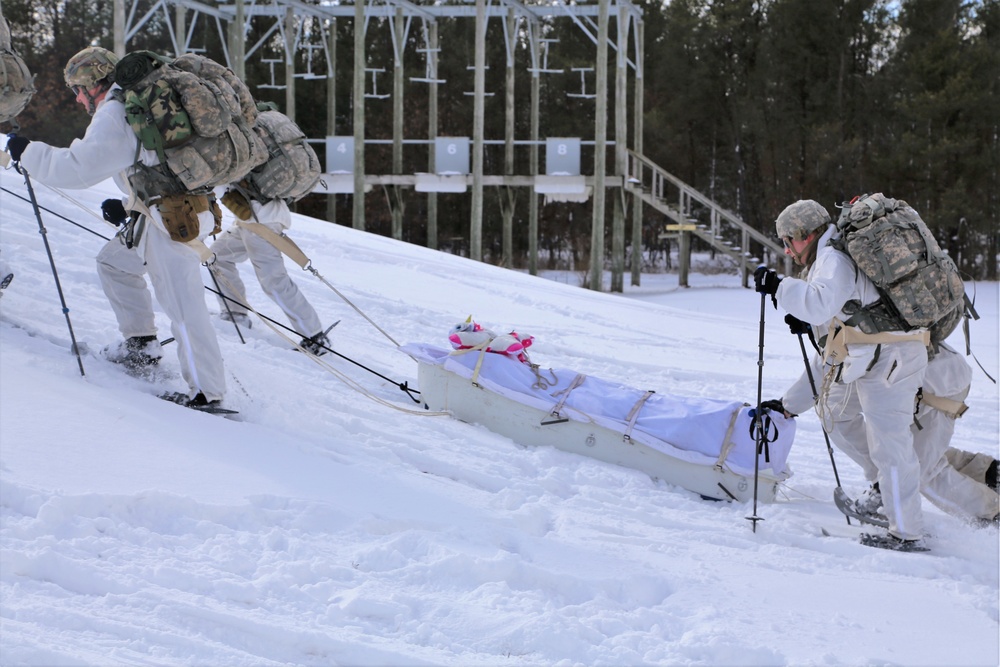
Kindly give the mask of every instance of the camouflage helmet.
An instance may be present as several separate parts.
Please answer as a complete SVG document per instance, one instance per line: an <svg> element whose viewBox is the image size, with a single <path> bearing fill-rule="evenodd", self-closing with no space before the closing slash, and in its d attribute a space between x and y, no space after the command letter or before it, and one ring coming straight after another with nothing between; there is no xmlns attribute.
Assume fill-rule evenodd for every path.
<svg viewBox="0 0 1000 667"><path fill-rule="evenodd" d="M103 48L95 46L91 46L82 50L72 57L67 63L64 70L64 79L68 87L81 86L89 90L102 81L106 80L109 85L114 82L114 72L119 59L114 53Z"/></svg>
<svg viewBox="0 0 1000 667"><path fill-rule="evenodd" d="M813 231L831 223L831 217L825 208L814 200L800 200L788 206L780 213L775 222L776 232L779 238L789 238L800 241L806 239Z"/></svg>

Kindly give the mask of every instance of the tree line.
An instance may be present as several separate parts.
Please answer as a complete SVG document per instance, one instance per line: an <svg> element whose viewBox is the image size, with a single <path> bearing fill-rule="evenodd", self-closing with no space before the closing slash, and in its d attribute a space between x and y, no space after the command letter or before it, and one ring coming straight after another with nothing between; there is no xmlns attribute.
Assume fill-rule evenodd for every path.
<svg viewBox="0 0 1000 667"><path fill-rule="evenodd" d="M1000 243L1000 0L635 0L643 11L645 53L643 91L645 156L736 213L759 230L773 235L773 220L786 205L802 197L820 201L835 215L836 205L862 193L883 192L915 207L968 278L997 280ZM89 43L112 47L112 0L4 0L3 13L11 25L14 44L36 75L36 96L18 120L24 135L63 146L82 134L88 120L65 89L61 71L68 57ZM593 138L594 100L580 95L593 82L594 44L583 31L554 20L543 28L550 43L548 67L565 73L541 75L541 135ZM472 135L473 20L439 18L439 110L439 136ZM539 251L542 267L586 269L590 240L590 203L553 203L539 206ZM405 139L426 139L428 86L410 80L426 76L420 29L409 30L404 51ZM504 139L505 49L502 20L487 25L486 139ZM327 27L336 31L336 134L352 134L353 21L347 18ZM310 138L327 135L326 82L301 80L296 85L296 120ZM439 194L438 219L440 246L458 252L468 237L469 195ZM376 78L380 94L392 91L393 46L387 24L373 19L366 34L366 68L385 71ZM259 99L284 105L284 91L259 86L273 82L270 66L261 59L280 57L275 34L246 63L246 79ZM523 34L515 54L516 138L529 137L530 56ZM426 194L406 191L404 240L426 244ZM483 258L500 261L500 193L486 192ZM171 54L167 13L158 12L128 46ZM366 99L366 134L369 139L392 138L392 100ZM515 198L515 266L526 266L529 195L521 188ZM386 193L376 190L366 195L366 223L368 230L389 235L391 222ZM201 19L191 46L222 62L222 43L213 24ZM644 257L653 262L663 216L644 208ZM366 172L392 173L391 146L376 144L366 149ZM406 144L403 173L427 171L427 145ZM484 173L503 174L503 146L486 145ZM326 195L311 195L298 204L300 212L326 218ZM274 21L253 19L246 43L257 44ZM336 196L336 221L351 221L350 195ZM527 148L517 147L514 173L529 174ZM630 75L627 91L615 91L611 75L609 95L628 94L631 111L635 79ZM593 149L583 151L583 174L593 168ZM306 72L308 53L297 52L296 71Z"/></svg>

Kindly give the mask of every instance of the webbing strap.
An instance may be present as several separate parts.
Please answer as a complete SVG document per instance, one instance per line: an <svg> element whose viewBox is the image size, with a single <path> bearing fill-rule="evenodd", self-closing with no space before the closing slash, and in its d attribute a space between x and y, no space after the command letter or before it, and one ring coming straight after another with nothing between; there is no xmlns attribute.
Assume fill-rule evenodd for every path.
<svg viewBox="0 0 1000 667"><path fill-rule="evenodd" d="M927 347L930 343L930 332L925 329L909 332L881 332L870 334L865 333L858 329L844 324L841 320L834 318L830 324L824 351L824 362L835 365L842 363L846 359L849 344L888 344L913 341L921 342Z"/></svg>
<svg viewBox="0 0 1000 667"><path fill-rule="evenodd" d="M720 454L715 464L716 468L721 469L723 464L735 445L735 442L732 437L737 419L744 406L740 406L735 409L731 415L728 427L722 443Z"/></svg>
<svg viewBox="0 0 1000 667"><path fill-rule="evenodd" d="M630 434L638 418L640 412L645 403L656 391L648 390L644 394L636 403L632 408L626 417L627 425L623 435L624 442L630 442L631 438Z"/></svg>
<svg viewBox="0 0 1000 667"><path fill-rule="evenodd" d="M940 397L923 390L919 396L919 400L930 407L938 410L953 420L962 416L969 409L968 405L962 402L951 399Z"/></svg>
<svg viewBox="0 0 1000 667"><path fill-rule="evenodd" d="M310 262L309 258L305 254L293 241L286 236L278 234L262 223L256 222L249 222L236 219L235 224L240 227L251 231L270 243L302 268L306 269Z"/></svg>
<svg viewBox="0 0 1000 667"><path fill-rule="evenodd" d="M553 396L557 396L562 395L560 399L550 412L549 416L559 420L564 420L561 414L561 411L573 390L582 385L587 376L583 374L577 374L568 387L553 394Z"/></svg>

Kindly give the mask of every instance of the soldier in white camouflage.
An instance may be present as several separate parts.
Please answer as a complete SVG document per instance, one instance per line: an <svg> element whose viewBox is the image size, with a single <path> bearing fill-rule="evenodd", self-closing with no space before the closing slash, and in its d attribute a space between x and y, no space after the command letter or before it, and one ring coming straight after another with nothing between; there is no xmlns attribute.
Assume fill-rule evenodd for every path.
<svg viewBox="0 0 1000 667"><path fill-rule="evenodd" d="M920 427L913 420L914 394L906 402L910 415L907 419L912 438L912 447L920 465L920 492L945 511L967 519L993 522L999 509L996 491L985 484L985 473L972 477L989 464L971 466L960 474L951 462L967 459L966 453L949 447L957 416L947 410L924 403L917 414ZM815 407L830 427L831 441L861 466L872 486L857 502L861 513L884 515L885 510L880 481L880 469L871 452L868 422L882 422L878 415L896 390L892 382L874 384L869 410L860 409L860 394L853 398L851 388L844 383L842 369L839 381L833 378L821 405L815 405L809 374L805 372L777 403L789 418ZM815 202L801 202L783 211L776 226L787 247L786 253L804 268L803 281L781 280L775 291L778 300L787 310L798 296L794 289L796 283L823 280L816 265L818 258L830 251L850 261L848 256L828 245L836 233L825 210ZM927 367L920 391L926 395L936 394L961 404L968 392L970 377L969 366L952 350L942 343L939 355ZM821 378L832 370L819 356L812 360L813 377ZM828 294L827 283L818 283L811 297L818 301ZM850 356L860 356L864 347L855 345ZM783 288L791 291L783 299Z"/></svg>
<svg viewBox="0 0 1000 667"><path fill-rule="evenodd" d="M887 548L920 549L924 536L920 489L920 467L911 431L914 396L922 384L928 360L926 347L930 336L919 337L919 333L882 334L890 338L874 338L842 323L851 315L844 310L853 302L866 307L879 299L878 290L858 269L849 256L829 245L837 230L825 208L813 200L802 200L789 205L776 219L776 232L786 246L786 254L803 267L802 278L780 278L774 271L762 268L754 275L757 291L769 295L787 312L810 325L817 334L827 333L826 362L817 378L820 396L816 408L834 442L856 461L873 461L889 525L888 535L882 537ZM812 406L811 390L808 405L785 405L792 414Z"/></svg>
<svg viewBox="0 0 1000 667"><path fill-rule="evenodd" d="M181 373L190 388L183 402L193 407L217 406L225 395L226 384L222 356L206 304L200 272L201 257L190 244L173 241L163 223L160 207L154 203L122 234L105 246L98 258L99 274L126 340L119 352L132 358L158 358L161 353L155 339L151 302L142 273L148 274L158 301L171 321L173 335L176 340ZM136 135L128 124L115 77L117 59L109 50L90 46L69 59L64 73L67 84L92 118L83 138L74 140L68 148L59 148L21 138L11 154L36 180L55 187L86 189L112 177L123 193L130 194L129 175L137 169ZM197 212L197 238L205 238L217 224L212 211ZM154 168L159 162L155 152L143 149L138 152L138 164ZM124 206L109 199L104 208L106 218L124 217Z"/></svg>

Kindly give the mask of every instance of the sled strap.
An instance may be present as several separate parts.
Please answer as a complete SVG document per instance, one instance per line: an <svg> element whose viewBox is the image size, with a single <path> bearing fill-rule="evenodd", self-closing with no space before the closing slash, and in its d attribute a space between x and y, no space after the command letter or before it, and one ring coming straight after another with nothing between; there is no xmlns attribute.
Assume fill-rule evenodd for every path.
<svg viewBox="0 0 1000 667"><path fill-rule="evenodd" d="M479 355L476 363L471 381L474 387L480 387L478 379L486 353L487 343L485 343L472 349L478 349Z"/></svg>
<svg viewBox="0 0 1000 667"><path fill-rule="evenodd" d="M735 442L732 437L734 432L737 419L744 406L740 406L734 410L730 418L729 423L722 445L719 457L715 463L715 467L721 470L724 462L735 445Z"/></svg>
<svg viewBox="0 0 1000 667"><path fill-rule="evenodd" d="M928 406L941 412L952 419L960 418L970 407L963 402L934 395L922 389L918 394L918 402L922 402Z"/></svg>
<svg viewBox="0 0 1000 667"><path fill-rule="evenodd" d="M868 334L855 327L848 326L835 317L830 324L824 351L824 361L829 364L836 365L843 363L848 354L849 344L887 344L914 341L922 342L925 346L930 345L930 332L925 329L909 332L880 332L872 334Z"/></svg>
<svg viewBox="0 0 1000 667"><path fill-rule="evenodd" d="M550 412L549 416L554 419L542 422L542 425L547 425L555 423L560 423L568 420L561 415L561 411L573 390L583 384L587 376L583 374L577 374L568 387L553 394L553 396L557 396L562 395L560 399Z"/></svg>
<svg viewBox="0 0 1000 667"><path fill-rule="evenodd" d="M310 262L309 258L305 254L292 240L285 236L275 232L265 225L258 222L248 222L237 219L235 224L256 234L267 241L277 249L288 257L303 269L307 268Z"/></svg>
<svg viewBox="0 0 1000 667"><path fill-rule="evenodd" d="M648 390L644 394L636 403L632 408L626 417L627 425L623 436L623 440L628 443L632 440L630 434L638 418L640 412L645 403L656 391Z"/></svg>

